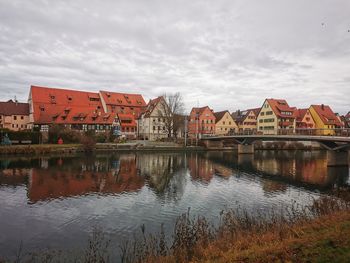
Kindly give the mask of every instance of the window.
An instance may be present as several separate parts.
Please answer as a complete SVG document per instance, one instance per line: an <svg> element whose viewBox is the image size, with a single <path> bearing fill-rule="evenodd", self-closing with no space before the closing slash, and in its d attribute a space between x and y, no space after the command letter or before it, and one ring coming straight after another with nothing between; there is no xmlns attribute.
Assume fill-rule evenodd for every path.
<svg viewBox="0 0 350 263"><path fill-rule="evenodd" d="M154 125L153 128L154 132L156 129Z"/></svg>
<svg viewBox="0 0 350 263"><path fill-rule="evenodd" d="M24 116L21 116L21 120L25 119L24 118Z"/></svg>
<svg viewBox="0 0 350 263"><path fill-rule="evenodd" d="M274 113L272 111L268 111L267 110L266 115L272 115Z"/></svg>
<svg viewBox="0 0 350 263"><path fill-rule="evenodd" d="M17 120L17 116L13 116L13 119L16 120Z"/></svg>
<svg viewBox="0 0 350 263"><path fill-rule="evenodd" d="M223 121L223 125L225 125L225 121Z"/></svg>
<svg viewBox="0 0 350 263"><path fill-rule="evenodd" d="M263 116L266 114L263 112L261 112L260 115Z"/></svg>

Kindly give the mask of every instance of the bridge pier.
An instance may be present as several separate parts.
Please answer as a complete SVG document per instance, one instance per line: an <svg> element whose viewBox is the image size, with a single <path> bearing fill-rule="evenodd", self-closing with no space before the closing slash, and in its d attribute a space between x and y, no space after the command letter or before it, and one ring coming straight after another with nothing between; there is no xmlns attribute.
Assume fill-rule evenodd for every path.
<svg viewBox="0 0 350 263"><path fill-rule="evenodd" d="M219 140L220 141L208 140L203 140L203 142L206 148L211 149L219 148L223 148L223 141Z"/></svg>
<svg viewBox="0 0 350 263"><path fill-rule="evenodd" d="M327 153L327 166L331 166L329 167L336 166L348 166L349 164L349 155L348 151L336 151L328 150Z"/></svg>
<svg viewBox="0 0 350 263"><path fill-rule="evenodd" d="M238 154L254 154L254 145L252 144L246 145L242 144L238 144Z"/></svg>

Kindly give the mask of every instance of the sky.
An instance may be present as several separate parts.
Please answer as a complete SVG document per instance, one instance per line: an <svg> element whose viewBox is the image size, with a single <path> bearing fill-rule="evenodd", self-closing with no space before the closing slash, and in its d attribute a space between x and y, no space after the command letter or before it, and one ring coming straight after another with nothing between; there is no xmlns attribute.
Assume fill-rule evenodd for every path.
<svg viewBox="0 0 350 263"><path fill-rule="evenodd" d="M300 108L322 103L330 105L334 111L343 114L350 110L350 0L201 0L127 0L123 1L111 0L69 0L65 1L33 0L0 0L0 100L14 99L15 95L19 101L27 101L30 85L35 85L91 91L108 90L118 92L141 93L146 101L162 94L178 92L182 94L188 112L192 107L208 105L216 111L253 108L261 106L265 98L283 98L292 106Z"/></svg>

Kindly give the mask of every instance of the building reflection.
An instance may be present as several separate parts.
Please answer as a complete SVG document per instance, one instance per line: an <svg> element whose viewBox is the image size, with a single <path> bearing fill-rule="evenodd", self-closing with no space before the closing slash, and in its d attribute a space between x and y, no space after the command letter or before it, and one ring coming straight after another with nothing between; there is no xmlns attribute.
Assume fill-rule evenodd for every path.
<svg viewBox="0 0 350 263"><path fill-rule="evenodd" d="M26 185L31 174L32 169L26 168L6 168L8 169L4 169L0 170L0 186L15 186Z"/></svg>
<svg viewBox="0 0 350 263"><path fill-rule="evenodd" d="M115 194L139 191L145 185L155 193L159 198L177 200L183 195L188 178L186 174L190 175L191 180L209 184L214 177L230 178L232 176L249 176L264 175L260 182L263 190L267 193L285 192L289 184L301 185L300 183L321 189L342 186L349 187L349 167L327 167L326 153L321 151L316 152L268 151L259 151L252 155L238 155L232 152L172 153L139 153L114 155L81 156L41 158L29 158L0 160L0 187L9 187L26 186L29 201L34 203L43 200L84 195L91 193L102 194Z"/></svg>
<svg viewBox="0 0 350 263"><path fill-rule="evenodd" d="M139 170L141 175L146 178L148 187L154 191L159 197L169 199L177 200L182 196L185 183L183 174L186 169L185 158L186 158L183 154L179 153L141 153L137 155L137 166Z"/></svg>
<svg viewBox="0 0 350 263"><path fill-rule="evenodd" d="M190 153L188 157L188 166L190 174L192 179L198 181L205 183L209 183L213 177L215 171L213 163L208 157L209 156L202 155L195 153Z"/></svg>
<svg viewBox="0 0 350 263"><path fill-rule="evenodd" d="M73 165L67 165L63 166L65 160L61 159L55 160L56 165L52 166L48 165L48 160L43 159L41 162L41 168L33 168L29 182L28 193L29 200L32 202L49 199L76 196L91 193L113 194L125 192L132 192L140 190L144 185L144 178L138 174L136 163L136 159L134 155L124 155L117 159L106 159L102 160L96 159L93 161L77 162ZM67 169L59 169L60 164Z"/></svg>
<svg viewBox="0 0 350 263"><path fill-rule="evenodd" d="M321 151L306 152L299 152L297 156L294 152L282 151L278 152L264 151L255 155L253 165L257 171L263 172L263 173L288 179L298 182L306 183L312 185L317 185L323 187L333 187L340 184L345 184L349 175L347 167L328 167L325 152Z"/></svg>

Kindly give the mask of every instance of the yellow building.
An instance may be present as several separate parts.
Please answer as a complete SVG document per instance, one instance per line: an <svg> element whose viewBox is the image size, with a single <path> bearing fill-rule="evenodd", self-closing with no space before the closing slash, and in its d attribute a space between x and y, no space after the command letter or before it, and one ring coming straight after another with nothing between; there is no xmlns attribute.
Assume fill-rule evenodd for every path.
<svg viewBox="0 0 350 263"><path fill-rule="evenodd" d="M335 135L335 129L340 127L341 129L342 125L337 117L329 106L327 105L321 104L323 105L311 105L309 109L311 115L315 122L316 134L319 135Z"/></svg>
<svg viewBox="0 0 350 263"><path fill-rule="evenodd" d="M4 102L0 102L0 128L7 129L15 131L30 129L32 127L29 123L29 104L27 103L20 103L16 101L8 100L10 101Z"/></svg>
<svg viewBox="0 0 350 263"><path fill-rule="evenodd" d="M215 134L218 135L226 135L230 133L234 133L238 131L238 127L236 123L228 111L220 111L222 112L218 112L214 113L216 119L215 130Z"/></svg>
<svg viewBox="0 0 350 263"><path fill-rule="evenodd" d="M255 133L257 130L257 116L260 110L260 108L256 108L254 109L250 109L243 111L239 110L233 113L232 112L232 117L236 123L238 127L238 132L241 133L248 134Z"/></svg>
<svg viewBox="0 0 350 263"><path fill-rule="evenodd" d="M294 133L296 124L296 107L290 107L286 101L282 99L266 99L263 104L261 110L258 115L257 120L258 131L266 135L287 134Z"/></svg>

